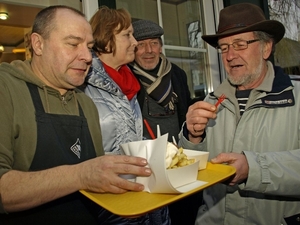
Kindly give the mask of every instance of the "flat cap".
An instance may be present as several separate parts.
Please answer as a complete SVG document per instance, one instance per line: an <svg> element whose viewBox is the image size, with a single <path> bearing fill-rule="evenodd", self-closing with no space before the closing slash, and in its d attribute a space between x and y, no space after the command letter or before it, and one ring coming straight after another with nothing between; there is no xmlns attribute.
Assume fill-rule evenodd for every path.
<svg viewBox="0 0 300 225"><path fill-rule="evenodd" d="M148 20L139 20L132 23L132 24L134 31L133 35L137 41L140 41L146 39L158 38L162 36L164 34L164 30L157 24L152 21Z"/></svg>

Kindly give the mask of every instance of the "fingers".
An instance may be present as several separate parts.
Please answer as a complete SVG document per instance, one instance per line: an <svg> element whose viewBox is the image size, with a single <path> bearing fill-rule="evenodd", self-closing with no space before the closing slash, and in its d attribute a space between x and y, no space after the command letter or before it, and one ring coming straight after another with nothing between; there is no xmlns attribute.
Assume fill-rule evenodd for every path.
<svg viewBox="0 0 300 225"><path fill-rule="evenodd" d="M125 155L106 155L102 157L108 157L108 158L112 157L114 162L116 163L136 165L139 166L146 166L148 163L146 159L140 157L136 157ZM109 158L108 160L110 160Z"/></svg>
<svg viewBox="0 0 300 225"><path fill-rule="evenodd" d="M214 105L204 101L198 101L196 102L189 107L189 110L194 110L200 108L205 109L209 111L215 111L216 109L216 107Z"/></svg>
<svg viewBox="0 0 300 225"><path fill-rule="evenodd" d="M207 119L205 123L203 120L203 123L196 123L192 124L192 129L188 129L193 136L202 135L205 129L205 128L207 125L208 120ZM186 126L191 126L190 124Z"/></svg>
<svg viewBox="0 0 300 225"><path fill-rule="evenodd" d="M249 167L247 159L245 155L240 153L220 153L218 156L212 159L211 160L212 163L217 163L222 164L220 163L225 163L234 167L235 167L236 171L236 173L235 175L230 182L230 185L233 185L238 184L245 181L246 178L247 180L249 169Z"/></svg>
<svg viewBox="0 0 300 225"><path fill-rule="evenodd" d="M109 155L103 157L107 158L105 160L111 161L115 164L114 165L113 171L118 174L131 174L139 176L150 176L151 174L151 170L147 167L145 167L148 163L146 159L139 157L130 156L124 155Z"/></svg>
<svg viewBox="0 0 300 225"><path fill-rule="evenodd" d="M191 135L195 137L200 136L202 135L209 120L210 119L214 119L216 116L215 110L216 110L215 106L209 103L203 101L199 101L190 106L186 115L186 122L187 128Z"/></svg>
<svg viewBox="0 0 300 225"><path fill-rule="evenodd" d="M220 154L216 156L217 157L211 159L211 162L216 164L220 164L224 163L228 164L232 163L237 159L230 153L220 153Z"/></svg>
<svg viewBox="0 0 300 225"><path fill-rule="evenodd" d="M140 184L131 182L118 176L121 174L130 174L138 176L150 176L151 172L150 168L146 167L147 162L144 158L122 155L107 155L99 157L81 163L80 172L80 180L82 184L82 189L86 189L91 191L98 192L123 193L129 190L134 191L142 191L144 188L144 186Z"/></svg>
<svg viewBox="0 0 300 225"><path fill-rule="evenodd" d="M103 187L105 187L101 192L107 193L112 193L117 194L124 193L128 191L134 191L139 192L144 190L144 185L135 182L129 181L127 180L118 176L116 176L115 179L110 179L112 180L110 184L105 186Z"/></svg>

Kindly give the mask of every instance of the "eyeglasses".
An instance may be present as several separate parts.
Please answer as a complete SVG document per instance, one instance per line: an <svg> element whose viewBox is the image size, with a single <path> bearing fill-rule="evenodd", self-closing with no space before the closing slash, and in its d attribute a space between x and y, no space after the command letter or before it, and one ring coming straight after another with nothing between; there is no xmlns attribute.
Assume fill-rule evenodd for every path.
<svg viewBox="0 0 300 225"><path fill-rule="evenodd" d="M171 116L175 114L175 110L171 110L167 108L169 107L165 107L165 112L161 113L152 113L150 110L149 104L149 100L146 96L145 99L145 100L147 104L147 111L149 116L154 117L162 117Z"/></svg>
<svg viewBox="0 0 300 225"><path fill-rule="evenodd" d="M229 46L232 45L234 50L238 51L243 50L248 48L248 44L250 44L258 41L261 39L253 39L255 40L251 40L245 41L247 40L241 40L235 41L231 44L222 44L216 47L219 53L225 53L229 51Z"/></svg>

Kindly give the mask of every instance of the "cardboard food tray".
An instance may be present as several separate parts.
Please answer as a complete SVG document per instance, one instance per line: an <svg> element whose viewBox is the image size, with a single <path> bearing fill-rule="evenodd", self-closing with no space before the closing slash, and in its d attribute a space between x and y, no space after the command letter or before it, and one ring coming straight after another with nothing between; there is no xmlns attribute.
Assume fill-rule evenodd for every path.
<svg viewBox="0 0 300 225"><path fill-rule="evenodd" d="M107 194L95 193L82 190L80 192L87 197L104 208L117 215L124 217L135 217L140 216L148 212L169 204L197 192L202 190L214 184L224 181L236 172L234 167L226 165L218 164L213 164L208 162L206 169L198 171L198 180L208 182L203 185L185 193L179 194L162 194L143 192L129 192L122 194Z"/></svg>

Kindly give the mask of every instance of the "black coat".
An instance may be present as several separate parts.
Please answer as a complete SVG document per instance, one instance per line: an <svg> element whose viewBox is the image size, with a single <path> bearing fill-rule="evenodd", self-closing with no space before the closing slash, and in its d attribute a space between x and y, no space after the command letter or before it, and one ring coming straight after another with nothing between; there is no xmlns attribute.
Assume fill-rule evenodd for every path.
<svg viewBox="0 0 300 225"><path fill-rule="evenodd" d="M187 83L187 77L185 71L179 67L175 64L171 63L172 65L170 72L171 74L171 79L173 90L177 95L178 97L178 105L177 103L178 109L178 117L179 127L181 127L183 123L186 119L186 114L189 106L191 102L190 92ZM144 104L146 91L142 84L141 88L138 94L138 99L140 107L142 110Z"/></svg>

